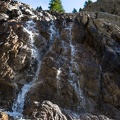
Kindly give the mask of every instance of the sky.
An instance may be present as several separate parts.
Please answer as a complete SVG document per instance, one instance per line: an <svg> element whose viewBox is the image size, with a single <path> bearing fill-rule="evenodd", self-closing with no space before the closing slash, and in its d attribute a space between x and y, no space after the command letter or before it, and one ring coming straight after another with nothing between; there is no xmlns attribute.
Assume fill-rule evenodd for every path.
<svg viewBox="0 0 120 120"><path fill-rule="evenodd" d="M67 13L72 12L73 8L75 8L78 12L79 8L83 8L85 1L86 0L61 0L63 7ZM43 10L47 10L49 5L50 0L18 0L21 2L28 4L32 7L35 8L39 6L41 6ZM94 2L97 0L92 0Z"/></svg>

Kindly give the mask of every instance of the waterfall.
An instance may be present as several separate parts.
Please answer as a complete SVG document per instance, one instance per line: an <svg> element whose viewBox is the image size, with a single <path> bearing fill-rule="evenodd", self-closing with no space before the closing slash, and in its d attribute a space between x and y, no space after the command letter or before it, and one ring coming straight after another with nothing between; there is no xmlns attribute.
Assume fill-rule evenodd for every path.
<svg viewBox="0 0 120 120"><path fill-rule="evenodd" d="M55 35L58 36L58 34L56 33L58 33L54 23L52 20L49 30L50 37L49 44L49 45L51 48L49 49L50 51L52 47L52 45L54 41Z"/></svg>
<svg viewBox="0 0 120 120"><path fill-rule="evenodd" d="M35 73L34 77L31 82L28 83L23 86L20 92L17 97L17 98L14 102L12 108L12 112L6 112L11 116L12 116L18 120L19 119L23 120L22 119L22 114L24 106L25 101L25 97L27 93L28 93L30 89L33 85L37 79L39 74L41 63L40 57L39 53L40 54L34 44L34 36L37 35L38 35L37 30L35 28L35 23L33 21L29 21L27 22L26 23L26 27L24 27L24 31L29 34L30 45L31 49L30 47L31 53L31 57L37 60L37 69Z"/></svg>
<svg viewBox="0 0 120 120"><path fill-rule="evenodd" d="M60 92L61 91L60 88L61 88L60 83L60 75L62 71L61 72L61 68L60 67L57 71L56 80L57 78L57 92L58 98L59 100Z"/></svg>
<svg viewBox="0 0 120 120"><path fill-rule="evenodd" d="M39 35L37 30L35 29L36 25L31 19L30 21L26 22L26 27L25 25L24 30L27 34L28 32L30 44L31 57L36 60L37 60L37 69L33 78L32 81L24 85L21 90L17 97L17 98L14 102L12 108L12 112L7 112L9 115L14 117L15 119L20 120L25 120L21 117L23 117L22 113L23 113L24 106L26 94L28 93L30 89L34 84L38 78L39 73L41 66L41 61L42 57L41 57L39 52L35 45L34 44L34 39L35 35ZM55 26L53 22L52 22L50 26L50 30L49 28L50 34L49 32L50 36L50 40L48 44L49 46L49 50L52 48L50 48L54 41L54 37L56 33L55 28ZM58 74L60 74L59 72Z"/></svg>
<svg viewBox="0 0 120 120"><path fill-rule="evenodd" d="M69 44L71 51L71 57L69 69L69 81L68 79L69 82L73 87L76 93L79 98L79 104L77 108L78 108L78 110L82 107L86 106L85 105L85 102L82 91L80 88L80 83L79 79L75 78L77 77L75 73L73 71L73 65L75 67L76 71L79 71L78 65L76 61L75 62L76 48L74 44L73 45L72 36L72 29L73 23L69 23L69 25L65 25L65 29L69 31L68 35L69 39Z"/></svg>
<svg viewBox="0 0 120 120"><path fill-rule="evenodd" d="M22 115L24 108L25 99L26 95L29 91L31 88L35 83L38 78L39 73L41 66L41 58L42 60L40 53L34 44L34 37L40 35L37 33L39 33L36 29L36 25L32 20L27 22L26 21L26 26L24 28L24 32L26 32L29 36L29 42L31 54L31 60L36 60L37 62L37 68L35 72L34 76L31 82L25 84L22 88L12 106L12 110L11 112L7 112L11 117L12 115L15 119L19 120L23 120L23 115ZM68 81L73 87L76 93L79 98L80 102L81 101L83 100L83 96L82 92L80 88L80 84L78 79L76 79L76 75L73 70L73 66L75 66L75 68L78 72L79 70L78 65L76 61L75 60L76 52L76 48L74 44L73 45L72 36L72 28L73 24L71 22L69 25L65 25L65 27L64 29L68 30L69 44L69 46L71 50L71 56L69 70L69 77ZM56 35L58 35L57 32L55 31L57 31L53 22L52 22L49 29L50 39L48 43L49 48L48 51L52 48L52 45L54 41ZM57 93L59 97L60 89L60 75L62 71L62 68L59 67L57 71L56 80L57 78L57 86L58 88ZM78 105L78 109L80 109L81 104L84 104L84 102L83 102ZM44 52L44 55L47 54L47 50L45 54ZM56 36L58 37L60 36Z"/></svg>
<svg viewBox="0 0 120 120"><path fill-rule="evenodd" d="M60 77L61 69L60 67L57 71L57 76L56 77L59 81L60 79Z"/></svg>

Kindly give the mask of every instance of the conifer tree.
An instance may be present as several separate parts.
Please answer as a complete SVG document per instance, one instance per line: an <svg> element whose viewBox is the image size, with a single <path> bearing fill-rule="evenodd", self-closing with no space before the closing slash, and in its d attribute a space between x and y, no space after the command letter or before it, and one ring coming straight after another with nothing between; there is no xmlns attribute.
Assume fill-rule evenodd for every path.
<svg viewBox="0 0 120 120"><path fill-rule="evenodd" d="M76 13L78 11L74 8L72 12L72 13Z"/></svg>
<svg viewBox="0 0 120 120"><path fill-rule="evenodd" d="M84 6L85 7L92 3L92 0L87 0L89 1L85 1Z"/></svg>
<svg viewBox="0 0 120 120"><path fill-rule="evenodd" d="M49 6L49 10L52 11L61 12L65 12L65 10L63 8L61 0L50 0Z"/></svg>
<svg viewBox="0 0 120 120"><path fill-rule="evenodd" d="M82 10L82 8L80 8L79 11L80 13Z"/></svg>
<svg viewBox="0 0 120 120"><path fill-rule="evenodd" d="M42 7L40 6L41 7L37 7L36 10L40 12L41 10L42 12Z"/></svg>

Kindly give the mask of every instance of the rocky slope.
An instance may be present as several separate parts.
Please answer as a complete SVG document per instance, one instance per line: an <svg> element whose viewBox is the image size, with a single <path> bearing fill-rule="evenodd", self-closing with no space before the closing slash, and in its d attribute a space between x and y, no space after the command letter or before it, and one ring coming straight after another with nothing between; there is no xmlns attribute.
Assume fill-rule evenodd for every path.
<svg viewBox="0 0 120 120"><path fill-rule="evenodd" d="M11 116L11 112L18 114L20 112L24 114L24 118L33 120L38 119L45 120L49 119L62 120L84 120L88 119L93 120L108 120L107 116L112 119L119 120L120 118L120 80L119 82L120 74L120 24L119 9L120 7L119 0L113 1L115 3L109 5L108 1L99 0L98 2L92 4L86 8L80 13L72 14L64 13L51 13L48 11L44 11L38 12L34 10L29 6L19 2L10 0L6 1L0 1L0 63L0 97L1 119L7 120L8 116L2 112L7 111ZM111 7L115 6L115 13L107 9L106 5ZM105 11L101 11L99 7L93 8L98 4L105 8ZM15 119L15 114L14 116L8 119ZM106 4L102 5L104 1Z"/></svg>
<svg viewBox="0 0 120 120"><path fill-rule="evenodd" d="M93 11L102 12L106 12L112 14L119 15L120 17L120 6L119 8L120 4L120 0L96 0L98 1L89 5L85 8L84 7L84 11L88 11L95 12Z"/></svg>

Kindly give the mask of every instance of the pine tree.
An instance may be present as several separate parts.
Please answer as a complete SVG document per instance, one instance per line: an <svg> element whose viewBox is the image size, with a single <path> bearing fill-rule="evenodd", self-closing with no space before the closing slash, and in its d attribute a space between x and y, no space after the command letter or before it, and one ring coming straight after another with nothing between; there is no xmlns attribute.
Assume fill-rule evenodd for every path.
<svg viewBox="0 0 120 120"><path fill-rule="evenodd" d="M40 7L37 7L36 10L40 12L42 9L41 5Z"/></svg>
<svg viewBox="0 0 120 120"><path fill-rule="evenodd" d="M78 11L74 8L72 12L72 13L76 13Z"/></svg>
<svg viewBox="0 0 120 120"><path fill-rule="evenodd" d="M66 12L65 11L63 8L61 0L51 0L49 4L49 7L50 11L62 12Z"/></svg>
<svg viewBox="0 0 120 120"><path fill-rule="evenodd" d="M80 13L82 10L82 8L80 8L79 11Z"/></svg>
<svg viewBox="0 0 120 120"><path fill-rule="evenodd" d="M89 1L85 1L84 6L85 7L92 3L92 0L87 0Z"/></svg>

